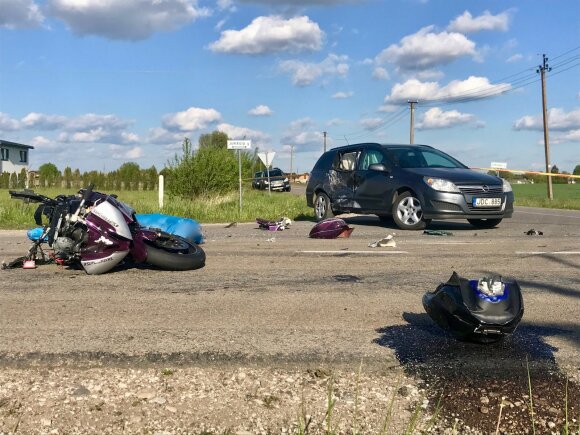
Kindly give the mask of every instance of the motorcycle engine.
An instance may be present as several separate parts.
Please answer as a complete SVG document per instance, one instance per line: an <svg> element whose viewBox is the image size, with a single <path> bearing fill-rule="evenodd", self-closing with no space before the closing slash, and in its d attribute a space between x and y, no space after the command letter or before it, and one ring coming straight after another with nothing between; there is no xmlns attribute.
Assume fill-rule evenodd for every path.
<svg viewBox="0 0 580 435"><path fill-rule="evenodd" d="M53 244L53 249L56 251L61 253L72 254L75 243L71 238L67 237L57 237Z"/></svg>

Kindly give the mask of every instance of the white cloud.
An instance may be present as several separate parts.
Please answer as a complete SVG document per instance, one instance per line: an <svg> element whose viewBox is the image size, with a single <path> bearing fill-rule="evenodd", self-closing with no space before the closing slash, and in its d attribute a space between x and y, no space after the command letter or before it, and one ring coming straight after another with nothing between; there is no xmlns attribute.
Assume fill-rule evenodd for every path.
<svg viewBox="0 0 580 435"><path fill-rule="evenodd" d="M309 118L304 118L293 121L284 132L281 139L281 143L294 145L295 152L304 152L316 150L322 150L324 138L323 137L323 133L317 129L313 120ZM331 148L332 139L328 138L327 143Z"/></svg>
<svg viewBox="0 0 580 435"><path fill-rule="evenodd" d="M207 128L207 126L220 121L221 119L221 114L214 109L208 109L193 107L187 108L187 110L171 114L165 115L162 120L163 126L170 131L192 132L193 131Z"/></svg>
<svg viewBox="0 0 580 435"><path fill-rule="evenodd" d="M294 85L302 87L310 85L318 78L324 76L336 75L344 77L349 73L348 57L345 55L340 55L331 54L320 63L307 63L295 60L289 60L280 62L279 67L282 72L290 74Z"/></svg>
<svg viewBox="0 0 580 435"><path fill-rule="evenodd" d="M20 122L17 120L12 118L7 114L0 112L0 131L15 131L20 129Z"/></svg>
<svg viewBox="0 0 580 435"><path fill-rule="evenodd" d="M567 113L562 108L553 108L548 110L548 124L550 130L561 131L580 129L580 107ZM515 121L514 126L514 130L534 130L539 131L543 130L543 118L541 114L534 116L527 115Z"/></svg>
<svg viewBox="0 0 580 435"><path fill-rule="evenodd" d="M32 0L0 0L0 27L4 27L9 29L26 28L34 28L42 26L45 18L42 13L38 5Z"/></svg>
<svg viewBox="0 0 580 435"><path fill-rule="evenodd" d="M252 146L254 147L258 146L259 148L269 145L270 139L269 135L261 131L232 125L227 123L222 123L217 126L217 130L227 134L229 138L234 140L246 138L252 141Z"/></svg>
<svg viewBox="0 0 580 435"><path fill-rule="evenodd" d="M415 70L428 69L436 66L450 63L458 58L465 56L477 56L476 44L460 33L443 31L439 33L433 33L434 27L432 25L420 29L417 33L403 37L399 43L391 45L380 53L375 59L376 64L394 63L404 70Z"/></svg>
<svg viewBox="0 0 580 435"><path fill-rule="evenodd" d="M170 131L164 128L158 127L149 130L149 132L146 141L148 143L165 145L168 144L172 144L176 143L181 144L185 136L183 133L178 132Z"/></svg>
<svg viewBox="0 0 580 435"><path fill-rule="evenodd" d="M288 52L316 51L321 49L324 35L317 23L311 21L309 17L304 16L287 19L279 16L262 16L254 19L248 26L241 30L226 30L222 32L219 40L212 43L209 47L214 52L256 55L271 53Z"/></svg>
<svg viewBox="0 0 580 435"><path fill-rule="evenodd" d="M74 118L68 118L64 121L57 115L46 115L33 113L34 116L29 118L32 126L46 125L55 129L54 124L58 122L62 122L62 131L58 136L59 142L72 143L76 142L91 143L131 144L138 142L139 138L136 134L125 131L133 122L121 119L114 115L85 114Z"/></svg>
<svg viewBox="0 0 580 435"><path fill-rule="evenodd" d="M34 136L29 142L30 145L35 147L35 151L51 150L58 149L59 145L55 142L43 136Z"/></svg>
<svg viewBox="0 0 580 435"><path fill-rule="evenodd" d="M386 80L390 79L390 76L388 72L385 68L381 67L376 67L373 72L372 76L374 79L381 80Z"/></svg>
<svg viewBox="0 0 580 435"><path fill-rule="evenodd" d="M428 129L437 129L450 128L458 125L467 124L475 121L475 116L471 114L461 113L456 110L452 110L446 112L437 107L433 107L423 114L422 119L417 124L416 128L425 130Z"/></svg>
<svg viewBox="0 0 580 435"><path fill-rule="evenodd" d="M351 98L354 94L354 92L338 92L334 94L333 94L331 98L336 99L346 99Z"/></svg>
<svg viewBox="0 0 580 435"><path fill-rule="evenodd" d="M447 29L451 31L466 33L471 33L485 30L506 32L509 28L510 15L508 10L496 15L492 15L489 11L485 11L482 15L475 17L468 11L465 12L451 21Z"/></svg>
<svg viewBox="0 0 580 435"><path fill-rule="evenodd" d="M401 107L400 105L390 104L384 104L379 107L378 111L382 113L392 113L397 111L401 109Z"/></svg>
<svg viewBox="0 0 580 435"><path fill-rule="evenodd" d="M248 111L248 115L249 114L253 116L270 116L274 113L273 112L267 105L259 105L254 108Z"/></svg>
<svg viewBox="0 0 580 435"><path fill-rule="evenodd" d="M21 119L21 123L24 128L39 130L53 130L61 128L65 126L67 122L67 118L65 116L57 115L49 115L35 112L31 112Z"/></svg>
<svg viewBox="0 0 580 435"><path fill-rule="evenodd" d="M384 119L380 118L367 118L361 120L360 123L363 129L371 131L376 129L381 126L384 122Z"/></svg>
<svg viewBox="0 0 580 435"><path fill-rule="evenodd" d="M550 139L550 143L555 144L565 143L572 142L580 142L580 129L575 129L577 130L571 130L564 134L559 134L555 135ZM542 143L543 145L543 140Z"/></svg>
<svg viewBox="0 0 580 435"><path fill-rule="evenodd" d="M113 159L120 160L127 160L125 159L133 160L138 159L144 155L144 151L141 147L137 146L129 148L116 145L110 145L109 150Z"/></svg>
<svg viewBox="0 0 580 435"><path fill-rule="evenodd" d="M507 83L492 85L487 78L471 76L467 80L457 80L452 81L445 86L441 87L438 82L422 82L416 79L410 79L403 83L396 83L391 90L391 94L385 97L385 102L390 104L405 102L409 100L427 101L432 100L452 101L458 98L467 98L472 99L483 98L498 95L511 89L511 85Z"/></svg>
<svg viewBox="0 0 580 435"><path fill-rule="evenodd" d="M516 53L508 58L507 60L506 58L506 63L513 63L518 62L524 59L524 57L522 54L518 53Z"/></svg>
<svg viewBox="0 0 580 435"><path fill-rule="evenodd" d="M209 9L197 7L197 0L125 0L121 1L109 0L49 0L49 8L53 15L61 19L78 35L96 35L111 39L134 40L144 39L159 31L172 31L197 19L209 15Z"/></svg>
<svg viewBox="0 0 580 435"><path fill-rule="evenodd" d="M330 6L340 4L354 3L361 2L361 0L239 0L240 2L245 3L249 3L264 4L272 6L313 6L317 5L322 6Z"/></svg>

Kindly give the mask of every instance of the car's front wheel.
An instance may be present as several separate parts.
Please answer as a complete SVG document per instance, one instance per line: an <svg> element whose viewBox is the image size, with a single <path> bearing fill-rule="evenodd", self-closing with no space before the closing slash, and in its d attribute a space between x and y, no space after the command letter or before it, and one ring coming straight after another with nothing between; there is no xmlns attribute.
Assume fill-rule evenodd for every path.
<svg viewBox="0 0 580 435"><path fill-rule="evenodd" d="M425 228L431 220L424 219L422 207L418 198L414 196L414 194L410 192L404 192L395 199L392 210L392 215L394 220L398 227L404 230L420 230Z"/></svg>
<svg viewBox="0 0 580 435"><path fill-rule="evenodd" d="M317 221L320 221L329 218L333 217L334 215L332 211L330 200L328 196L325 193L321 192L316 195L314 204L315 216Z"/></svg>
<svg viewBox="0 0 580 435"><path fill-rule="evenodd" d="M502 221L501 217L496 219L468 219L468 222L474 226L480 229L490 229L496 227Z"/></svg>

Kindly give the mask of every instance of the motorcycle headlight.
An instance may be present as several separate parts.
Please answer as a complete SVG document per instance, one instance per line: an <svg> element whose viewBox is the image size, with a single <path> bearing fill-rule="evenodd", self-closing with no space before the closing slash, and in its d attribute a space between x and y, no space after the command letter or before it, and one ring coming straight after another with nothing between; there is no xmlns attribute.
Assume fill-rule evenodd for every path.
<svg viewBox="0 0 580 435"><path fill-rule="evenodd" d="M424 177L424 182L428 185L435 190L445 192L450 192L459 193L460 191L454 183L448 180L438 178L430 177Z"/></svg>
<svg viewBox="0 0 580 435"><path fill-rule="evenodd" d="M506 192L512 192L512 188L511 184L507 181L508 180L502 179L503 186L502 186L504 194Z"/></svg>

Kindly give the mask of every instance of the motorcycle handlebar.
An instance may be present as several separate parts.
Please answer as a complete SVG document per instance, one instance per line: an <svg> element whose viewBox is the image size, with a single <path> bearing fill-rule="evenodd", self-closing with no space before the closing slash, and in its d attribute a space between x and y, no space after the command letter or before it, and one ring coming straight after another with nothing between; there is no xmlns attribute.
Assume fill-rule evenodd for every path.
<svg viewBox="0 0 580 435"><path fill-rule="evenodd" d="M38 194L31 190L15 191L10 190L9 192L10 196L14 199L19 199L23 200L27 202L32 202L53 203L54 200L43 195Z"/></svg>

